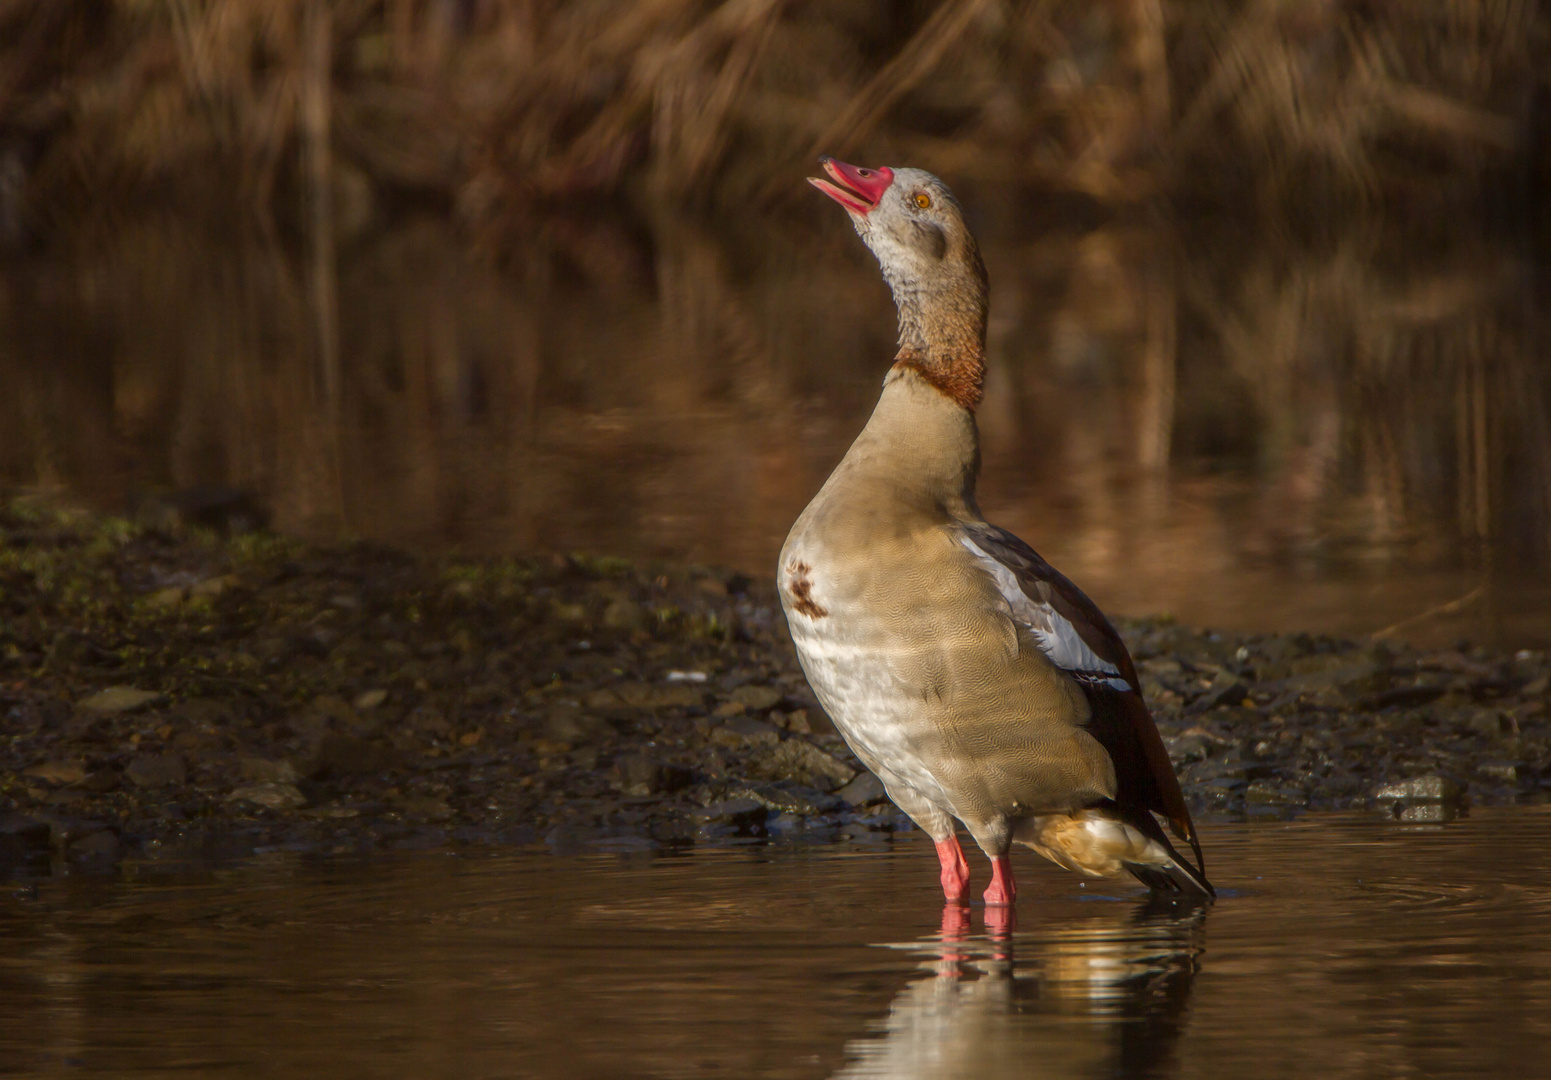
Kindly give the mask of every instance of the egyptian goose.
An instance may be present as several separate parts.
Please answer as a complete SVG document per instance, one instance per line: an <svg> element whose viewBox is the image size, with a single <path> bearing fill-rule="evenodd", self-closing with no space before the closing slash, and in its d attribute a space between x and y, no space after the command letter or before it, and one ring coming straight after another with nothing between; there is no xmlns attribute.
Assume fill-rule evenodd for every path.
<svg viewBox="0 0 1551 1080"><path fill-rule="evenodd" d="M945 898L961 902L968 892L969 868L955 834L960 821L993 864L986 904L1011 904L1017 895L1008 850L1018 841L1068 869L1099 878L1127 870L1153 889L1212 898L1191 817L1123 641L1093 601L1016 536L985 521L974 500L979 458L975 408L981 397L988 288L983 261L950 191L937 177L918 169L861 168L824 157L825 178L809 181L846 209L858 234L878 259L898 309L899 349L871 419L790 531L778 563L779 591L802 667L818 698L858 757L881 779L891 799L936 841ZM1161 814L1195 853L1194 867L1175 850L1153 814Z"/></svg>

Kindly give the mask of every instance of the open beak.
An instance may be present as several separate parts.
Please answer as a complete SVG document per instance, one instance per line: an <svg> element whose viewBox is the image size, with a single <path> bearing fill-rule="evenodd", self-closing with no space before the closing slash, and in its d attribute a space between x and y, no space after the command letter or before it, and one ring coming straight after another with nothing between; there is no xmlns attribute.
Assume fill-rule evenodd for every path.
<svg viewBox="0 0 1551 1080"><path fill-rule="evenodd" d="M893 182L893 172L889 167L864 168L844 163L826 155L818 159L831 180L810 177L809 182L851 212L865 217L875 207Z"/></svg>

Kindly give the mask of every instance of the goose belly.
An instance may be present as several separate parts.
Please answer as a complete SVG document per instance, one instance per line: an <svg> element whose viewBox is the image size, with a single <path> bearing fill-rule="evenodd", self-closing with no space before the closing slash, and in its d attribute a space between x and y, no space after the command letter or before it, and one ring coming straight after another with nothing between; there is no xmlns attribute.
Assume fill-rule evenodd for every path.
<svg viewBox="0 0 1551 1080"><path fill-rule="evenodd" d="M864 606L824 589L824 605L793 603L790 586L796 583L798 597L817 594L783 572L781 592L799 661L819 701L856 754L889 785L903 784L946 812L954 813L952 801L931 768L928 760L939 739L937 725L919 691L900 675L907 649L897 632Z"/></svg>

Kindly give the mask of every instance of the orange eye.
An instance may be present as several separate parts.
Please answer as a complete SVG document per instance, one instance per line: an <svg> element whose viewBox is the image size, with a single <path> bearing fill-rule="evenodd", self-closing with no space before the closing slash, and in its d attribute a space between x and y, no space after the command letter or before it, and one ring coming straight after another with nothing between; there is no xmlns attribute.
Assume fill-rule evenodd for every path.
<svg viewBox="0 0 1551 1080"><path fill-rule="evenodd" d="M917 207L923 209L929 208L932 204L930 197L924 192L917 192L914 196L914 201Z"/></svg>

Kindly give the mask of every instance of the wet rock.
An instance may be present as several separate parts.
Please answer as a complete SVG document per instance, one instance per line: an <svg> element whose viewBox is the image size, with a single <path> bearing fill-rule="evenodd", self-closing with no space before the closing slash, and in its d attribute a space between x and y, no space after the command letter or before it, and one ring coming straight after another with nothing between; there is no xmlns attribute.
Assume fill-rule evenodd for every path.
<svg viewBox="0 0 1551 1080"><path fill-rule="evenodd" d="M137 786L148 788L185 784L187 777L187 766L183 756L175 754L139 754L132 758L124 770L124 777Z"/></svg>
<svg viewBox="0 0 1551 1080"><path fill-rule="evenodd" d="M138 711L162 699L163 695L157 692L141 690L126 686L113 686L98 692L78 702L79 708L100 715L113 715Z"/></svg>
<svg viewBox="0 0 1551 1080"><path fill-rule="evenodd" d="M602 621L604 626L615 629L633 630L645 626L648 615L642 606L626 598L619 598L608 603L603 612Z"/></svg>
<svg viewBox="0 0 1551 1080"><path fill-rule="evenodd" d="M1444 823L1456 820L1459 816L1459 807L1452 803L1435 803L1400 804L1396 816L1399 820L1410 823Z"/></svg>
<svg viewBox="0 0 1551 1080"><path fill-rule="evenodd" d="M1255 780L1248 785L1244 792L1244 797L1247 803L1272 806L1302 807L1308 805L1308 797L1304 790L1266 780Z"/></svg>
<svg viewBox="0 0 1551 1080"><path fill-rule="evenodd" d="M780 786L771 784L741 785L729 793L735 797L753 799L778 814L789 814L809 817L840 808L840 800L813 789L794 786Z"/></svg>
<svg viewBox="0 0 1551 1080"><path fill-rule="evenodd" d="M1381 801L1400 801L1456 803L1463 798L1466 789L1459 782L1441 774L1434 773L1382 786L1374 792L1374 799Z"/></svg>
<svg viewBox="0 0 1551 1080"><path fill-rule="evenodd" d="M353 729L358 725L359 717L349 703L337 695L318 695L306 707L289 717L287 722L291 729L309 739L316 740L335 729Z"/></svg>
<svg viewBox="0 0 1551 1080"><path fill-rule="evenodd" d="M771 834L790 834L802 831L807 827L808 818L800 814L789 812L784 812L773 818L765 820L765 827Z"/></svg>
<svg viewBox="0 0 1551 1080"><path fill-rule="evenodd" d="M645 684L623 684L590 692L584 699L586 705L591 708L631 708L648 709L697 707L704 703L705 691L695 683L676 681L664 686L653 686Z"/></svg>
<svg viewBox="0 0 1551 1080"><path fill-rule="evenodd" d="M857 771L804 739L791 738L772 746L766 746L750 756L747 763L750 776L766 779L790 779L826 792L833 791L848 783L857 775Z"/></svg>
<svg viewBox="0 0 1551 1080"><path fill-rule="evenodd" d="M194 599L212 600L228 592L239 584L238 579L232 575L224 575L205 579L193 585L189 590L190 597Z"/></svg>
<svg viewBox="0 0 1551 1080"><path fill-rule="evenodd" d="M838 732L828 714L816 706L805 706L794 709L787 714L785 720L787 729L795 734L808 734L838 737Z"/></svg>
<svg viewBox="0 0 1551 1080"><path fill-rule="evenodd" d="M229 703L209 698L185 698L168 709L166 714L169 720L175 720L192 725L212 729L228 728L237 724L237 714Z"/></svg>
<svg viewBox="0 0 1551 1080"><path fill-rule="evenodd" d="M1386 664L1369 662L1335 668L1312 678L1309 688L1311 699L1318 703L1347 707L1364 698L1371 699L1389 692L1394 676Z"/></svg>
<svg viewBox="0 0 1551 1080"><path fill-rule="evenodd" d="M1213 778L1191 786L1191 794L1204 799L1210 804L1217 805L1233 802L1241 797L1247 783L1241 778L1224 776Z"/></svg>
<svg viewBox="0 0 1551 1080"><path fill-rule="evenodd" d="M601 739L613 729L603 717L574 706L556 706L547 714L543 729L545 738L555 743L568 747Z"/></svg>
<svg viewBox="0 0 1551 1080"><path fill-rule="evenodd" d="M1203 760L1209 756L1214 746L1201 732L1186 732L1176 736L1164 736L1163 740L1170 758L1177 769L1185 765Z"/></svg>
<svg viewBox="0 0 1551 1080"><path fill-rule="evenodd" d="M88 862L111 863L119 857L122 849L120 838L109 828L105 827L82 836L68 844L67 857L73 862Z"/></svg>
<svg viewBox="0 0 1551 1080"><path fill-rule="evenodd" d="M705 824L719 824L740 827L762 823L768 815L768 808L758 800L748 797L739 797L716 802L692 812L692 817Z"/></svg>
<svg viewBox="0 0 1551 1080"><path fill-rule="evenodd" d="M581 623L586 621L588 613L587 605L580 603L570 603L558 600L554 600L551 605L551 612L558 621L569 623Z"/></svg>
<svg viewBox="0 0 1551 1080"><path fill-rule="evenodd" d="M105 793L118 790L121 785L122 775L118 769L110 767L105 767L89 773L85 779L78 786L82 791L94 793Z"/></svg>
<svg viewBox="0 0 1551 1080"><path fill-rule="evenodd" d="M866 823L858 822L841 828L838 838L853 843L873 845L887 842L889 838L889 832L885 830L875 830Z"/></svg>
<svg viewBox="0 0 1551 1080"><path fill-rule="evenodd" d="M883 784L873 773L864 771L835 792L835 795L849 805L855 807L871 806L886 801L887 794Z"/></svg>
<svg viewBox="0 0 1551 1080"><path fill-rule="evenodd" d="M1221 780L1230 780L1242 785L1250 779L1246 765L1239 759L1237 749L1232 752L1194 763L1179 770L1182 781L1192 784L1203 784Z"/></svg>
<svg viewBox="0 0 1551 1080"><path fill-rule="evenodd" d="M331 732L323 736L316 745L305 771L307 776L317 778L377 773L393 768L399 761L398 755L389 748L364 739L340 733Z"/></svg>
<svg viewBox="0 0 1551 1080"><path fill-rule="evenodd" d="M288 759L272 760L254 757L247 757L239 760L238 764L239 774L243 779L255 782L270 782L286 784L295 784L303 778L295 764Z"/></svg>
<svg viewBox="0 0 1551 1080"><path fill-rule="evenodd" d="M297 809L307 805L307 798L295 784L267 781L238 787L228 795L226 801L230 803L247 802L272 810L281 811Z"/></svg>
<svg viewBox="0 0 1551 1080"><path fill-rule="evenodd" d="M740 703L749 711L756 712L767 710L780 703L785 695L773 687L749 684L735 688L729 695L731 700Z"/></svg>
<svg viewBox="0 0 1551 1080"><path fill-rule="evenodd" d="M454 816L454 810L445 801L432 797L411 796L401 799L396 806L403 814L435 822L446 821Z"/></svg>
<svg viewBox="0 0 1551 1080"><path fill-rule="evenodd" d="M80 783L86 779L87 773L84 765L80 760L47 761L24 771L24 776L37 779L58 786L66 786Z"/></svg>
<svg viewBox="0 0 1551 1080"><path fill-rule="evenodd" d="M149 609L156 610L168 610L176 608L183 604L187 597L187 592L182 586L171 586L154 591L146 596L144 602Z"/></svg>
<svg viewBox="0 0 1551 1080"><path fill-rule="evenodd" d="M1186 710L1186 715L1193 715L1210 711L1221 707L1240 705L1248 696L1248 686L1229 675L1223 674L1217 677L1207 692L1191 704Z"/></svg>
<svg viewBox="0 0 1551 1080"><path fill-rule="evenodd" d="M603 835L603 831L595 827L572 823L564 823L555 826L548 831L542 841L558 855L566 855L580 853L589 849L593 843Z"/></svg>
<svg viewBox="0 0 1551 1080"><path fill-rule="evenodd" d="M766 722L743 716L729 717L722 725L710 731L709 738L713 744L736 749L748 749L760 747L775 747L780 741L780 731Z"/></svg>
<svg viewBox="0 0 1551 1080"><path fill-rule="evenodd" d="M1252 706L1246 704L1235 706L1221 706L1210 713L1210 719L1219 730L1231 733L1252 732L1261 730L1265 720L1265 714Z"/></svg>
<svg viewBox="0 0 1551 1080"><path fill-rule="evenodd" d="M1509 783L1516 783L1532 771L1526 770L1523 764L1519 762L1493 759L1479 762L1476 767L1477 774L1499 781Z"/></svg>
<svg viewBox="0 0 1551 1080"><path fill-rule="evenodd" d="M88 794L82 790L74 789L62 789L42 794L41 801L48 805L56 807L72 807L85 802L88 798Z"/></svg>
<svg viewBox="0 0 1551 1080"><path fill-rule="evenodd" d="M0 867L20 865L30 862L47 860L51 852L51 828L47 822L16 814L0 815Z"/></svg>
<svg viewBox="0 0 1551 1080"><path fill-rule="evenodd" d="M614 762L614 775L622 795L634 797L642 797L678 791L688 786L694 777L692 771L684 766L664 763L643 754L624 755Z"/></svg>
<svg viewBox="0 0 1551 1080"><path fill-rule="evenodd" d="M1515 727L1512 718L1497 709L1468 709L1462 720L1462 726L1479 734L1493 738L1514 732Z"/></svg>

